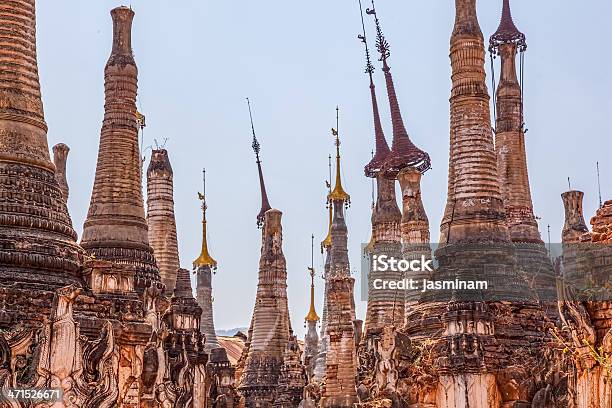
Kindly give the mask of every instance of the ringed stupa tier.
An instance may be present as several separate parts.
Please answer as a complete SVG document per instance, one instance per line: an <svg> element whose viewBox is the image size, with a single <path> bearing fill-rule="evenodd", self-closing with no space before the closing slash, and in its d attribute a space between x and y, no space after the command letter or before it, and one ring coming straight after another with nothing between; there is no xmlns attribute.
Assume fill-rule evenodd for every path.
<svg viewBox="0 0 612 408"><path fill-rule="evenodd" d="M149 243L153 249L162 282L165 286L165 292L170 295L173 291L177 273L180 267L174 206L173 181L173 173L167 150L163 149L153 150L147 172L147 212L148 234Z"/></svg>
<svg viewBox="0 0 612 408"><path fill-rule="evenodd" d="M200 331L206 336L206 348L208 350L220 347L215 330L213 315L212 278L213 273L217 268L217 261L213 259L209 252L207 240L207 223L206 214L207 208L205 192L205 178L204 180L204 192L198 195L202 203L202 242L201 251L199 257L193 261L193 267L196 271L197 277L197 286L196 290L198 303L202 309L202 317L200 323Z"/></svg>
<svg viewBox="0 0 612 408"><path fill-rule="evenodd" d="M239 362L240 367L236 370L239 376L237 389L244 399L245 408L252 408L264 406L282 406L283 400L290 405L302 392L306 379L300 379L300 385L296 384L295 369L300 360L295 348L297 342L291 327L287 296L287 268L282 246L282 212L272 208L265 210L269 205L259 158L260 145L256 137L249 103L253 140L252 147L255 153L258 166L258 174L261 188L262 208L257 218L258 226L262 228L262 242L256 298L247 341L243 350L244 362Z"/></svg>
<svg viewBox="0 0 612 408"><path fill-rule="evenodd" d="M362 16L362 22L363 34L359 37L365 46L366 64L365 73L368 74L374 126L375 153L371 160L364 168L365 176L376 179L376 202L372 209L371 221L372 227L372 238L368 248L370 257L377 256L387 256L399 259L401 254L401 244L400 231L401 213L397 204L395 190L395 180L384 176L383 167L391 152L385 137L381 121L373 75L375 70L371 62L364 21ZM373 282L378 279L399 281L402 277L402 273L398 271L380 272L371 267L368 276L368 300L365 323L365 332L367 337L372 330L378 331L385 325L402 325L404 317L404 296L398 296L398 291L387 289L374 289Z"/></svg>
<svg viewBox="0 0 612 408"><path fill-rule="evenodd" d="M152 249L149 244L147 223L145 219L142 191L141 168L141 161L138 143L138 127L136 105L138 71L134 60L131 43L131 30L134 13L129 7L118 7L111 11L113 22L113 43L111 55L105 67L105 112L101 133L95 179L88 214L84 224L81 246L91 255L99 259L134 266L136 270L136 286L139 291L152 284L159 284L160 277Z"/></svg>
<svg viewBox="0 0 612 408"><path fill-rule="evenodd" d="M485 81L485 47L476 12L476 0L455 0L456 18L450 42L450 55L452 70L450 149L447 205L441 225L441 243L435 254L439 265L432 276L434 280L469 282L487 280L487 289L475 292L456 287L445 291L427 291L422 294L418 306L421 319L407 320L407 332L412 336L427 336L436 344L433 350L434 369L437 373L437 383L419 403L434 399L439 407L515 406L533 398L529 386L518 388L511 384L534 382L529 376L512 369L517 357L527 372L542 362L543 314L536 297L520 274L508 229L499 181L490 118L489 97ZM529 348L531 358L521 357L521 348Z"/></svg>
<svg viewBox="0 0 612 408"><path fill-rule="evenodd" d="M76 243L76 236L50 156L40 88L37 61L35 0L25 0L16 2L4 2L0 8L0 24L2 28L0 54L0 152L0 285L10 285L17 282L23 287L36 287L43 290L52 290L71 284L81 286L80 269L83 259L83 251Z"/></svg>
<svg viewBox="0 0 612 408"><path fill-rule="evenodd" d="M328 204L333 205L333 217L331 231L330 262L328 274L326 278L327 288L327 320L325 336L328 342L325 360L326 366L324 384L321 400L321 407L352 407L357 400L357 396L355 386L356 382L357 366L356 348L353 322L355 318L354 291L354 279L351 275L347 248L348 232L343 211L350 203L350 197L343 188L341 178L340 141L337 128L331 130L336 139L336 161L335 186L328 196Z"/></svg>
<svg viewBox="0 0 612 408"><path fill-rule="evenodd" d="M239 383L238 390L245 397L245 407L265 406L278 398L277 391L281 369L284 363L283 357L292 332L289 317L286 287L287 272L285 259L282 249L282 230L281 221L282 213L275 209L270 209L265 213L262 234L262 247L259 268L259 279L251 326L249 342L245 364Z"/></svg>
<svg viewBox="0 0 612 408"><path fill-rule="evenodd" d="M509 0L504 0L501 19L498 29L490 38L489 50L493 56L501 56L501 75L496 93L496 113L495 145L501 190L510 237L516 248L517 261L524 271L531 287L537 291L541 302L549 306L551 316L557 314L555 274L540 234L534 213L528 174L525 141L523 91L517 77L516 56L527 49L526 36L518 30L512 18Z"/></svg>

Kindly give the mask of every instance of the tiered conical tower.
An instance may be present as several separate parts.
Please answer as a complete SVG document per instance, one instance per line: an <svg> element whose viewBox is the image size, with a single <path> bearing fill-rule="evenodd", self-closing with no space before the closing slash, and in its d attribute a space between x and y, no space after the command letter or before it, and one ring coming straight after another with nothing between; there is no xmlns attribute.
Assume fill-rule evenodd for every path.
<svg viewBox="0 0 612 408"><path fill-rule="evenodd" d="M0 287L19 282L19 288L48 291L71 284L81 286L80 274L83 252L76 244L76 237L61 190L55 176L55 168L50 159L46 124L43 111L37 65L35 0L25 0L17 2L5 2L0 8L0 23L3 28L2 33L0 86ZM24 298L36 298L41 295L24 293ZM15 310L28 311L15 304ZM19 320L28 319L24 314Z"/></svg>
<svg viewBox="0 0 612 408"><path fill-rule="evenodd" d="M207 223L206 214L207 208L205 186L205 177L204 179L204 192L198 195L202 203L202 245L199 257L193 261L193 266L197 274L197 299L199 304L203 311L200 326L200 330L206 337L206 346L208 350L220 347L215 331L213 315L212 286L212 274L217 268L217 261L213 259L208 250L207 235ZM202 174L205 175L205 170Z"/></svg>
<svg viewBox="0 0 612 408"><path fill-rule="evenodd" d="M475 0L455 0L456 18L450 44L452 74L449 180L447 204L441 227L441 243L435 254L439 264L434 280L470 282L487 280L487 290L471 291L455 287L448 290L424 292L419 305L423 318L418 321L408 319L407 330L413 336L429 336L434 342L432 363L439 377L428 398L435 398L439 406L448 407L483 406L509 406L531 400L527 386L520 389L511 384L527 381L528 374L513 371L514 361L520 358L522 367L534 367L542 361L543 313L519 271L508 229L498 176L497 163L490 120L489 97L485 81L484 61L485 53L483 36L478 23ZM520 357L522 347L528 348L532 354Z"/></svg>
<svg viewBox="0 0 612 408"><path fill-rule="evenodd" d="M167 150L163 149L152 150L151 159L147 171L147 210L148 238L156 259L162 282L165 286L166 294L172 294L178 270L180 267L175 216L174 211L173 173Z"/></svg>
<svg viewBox="0 0 612 408"><path fill-rule="evenodd" d="M510 237L516 248L517 260L532 288L536 290L543 305L551 317L557 315L555 275L546 249L540 235L533 209L528 174L525 141L523 92L517 76L516 57L520 52L521 60L527 47L525 35L517 29L512 18L509 0L504 0L501 19L498 29L490 38L489 50L493 56L501 56L501 76L496 93L496 113L495 145L501 190Z"/></svg>
<svg viewBox="0 0 612 408"><path fill-rule="evenodd" d="M136 287L140 292L145 287L159 284L160 276L148 238L148 230L145 218L142 194L141 161L138 143L138 127L136 105L138 71L133 56L131 44L131 29L134 12L128 7L118 7L111 12L113 20L113 45L111 55L105 67L105 113L101 132L96 174L88 214L84 225L81 245L91 255L99 259L132 266L136 268Z"/></svg>
<svg viewBox="0 0 612 408"><path fill-rule="evenodd" d="M245 407L275 406L284 407L293 406L295 398L301 398L305 379L300 378L300 383L296 386L294 373L296 361L296 340L292 330L289 315L287 296L287 277L286 262L282 248L282 238L281 211L271 208L268 201L259 157L260 145L256 137L251 114L253 138L252 146L255 153L261 190L262 207L257 217L257 224L262 227L262 243L256 299L247 341L243 350L244 366L239 368L240 377L238 383L238 390L244 399Z"/></svg>
<svg viewBox="0 0 612 408"><path fill-rule="evenodd" d="M313 377L318 350L319 339L317 331L317 325L320 320L315 308L315 290L314 279L315 275L314 262L314 254L311 252L311 266L308 268L311 280L310 291L310 302L309 311L305 318L305 322L307 326L307 331L304 342L303 363L306 368L306 372L309 380ZM311 251L314 252L314 235L311 235L312 245Z"/></svg>
<svg viewBox="0 0 612 408"><path fill-rule="evenodd" d="M343 211L350 203L350 197L345 191L342 185L341 176L340 142L338 129L331 129L335 137L336 147L336 163L335 186L328 197L328 204L333 206L333 218L331 230L330 262L327 280L327 322L325 336L329 342L326 354L325 384L323 389L321 403L321 407L352 407L357 400L355 385L357 369L356 347L353 323L355 319L354 298L354 279L351 275L347 248L348 232Z"/></svg>
<svg viewBox="0 0 612 408"><path fill-rule="evenodd" d="M326 237L321 243L321 253L325 253L325 259L323 276L324 282L324 293L323 306L319 336L319 345L313 375L313 379L319 383L324 379L326 370L326 356L329 340L326 334L328 315L328 291L329 287L328 282L331 254L331 231L333 219L333 206L328 204L328 229ZM329 172L330 180L326 182L331 194L331 154L329 157Z"/></svg>
<svg viewBox="0 0 612 408"><path fill-rule="evenodd" d="M365 176L376 179L376 202L372 210L371 222L372 226L372 237L368 250L371 262L373 256L387 256L399 259L401 254L400 224L401 220L401 214L397 204L395 190L395 180L384 176L383 166L390 153L389 147L385 138L381 121L373 76L375 70L371 62L365 27L362 14L362 23L363 33L360 37L365 46L366 60L366 74L368 74L374 126L375 153L371 160L365 167ZM383 325L403 324L404 308L404 295L399 291L388 289L374 289L373 283L376 279L393 280L397 281L402 278L402 273L398 271L390 271L382 272L374 270L370 261L370 270L368 274L368 300L365 324L365 333L367 338L372 331L379 331Z"/></svg>

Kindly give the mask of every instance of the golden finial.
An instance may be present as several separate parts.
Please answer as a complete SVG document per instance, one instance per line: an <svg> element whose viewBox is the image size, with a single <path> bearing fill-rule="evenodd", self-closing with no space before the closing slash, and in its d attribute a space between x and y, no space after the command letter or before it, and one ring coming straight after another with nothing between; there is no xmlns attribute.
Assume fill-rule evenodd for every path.
<svg viewBox="0 0 612 408"><path fill-rule="evenodd" d="M335 186L328 196L328 202L330 203L334 201L343 201L347 207L350 205L350 198L349 194L344 191L341 181L340 151L339 126L339 107L336 108L337 113L336 117L337 121L337 127L331 129L332 134L335 138L336 154L336 175Z"/></svg>
<svg viewBox="0 0 612 408"><path fill-rule="evenodd" d="M308 269L310 274L311 279L310 302L310 306L309 311L306 317L305 316L305 321L310 322L316 322L320 320L319 316L317 314L315 309L314 298L314 278L315 274L314 263L314 233L311 237L311 265Z"/></svg>
<svg viewBox="0 0 612 408"><path fill-rule="evenodd" d="M328 230L326 238L321 242L321 252L323 253L323 248L330 248L332 243L331 238L331 229L333 216L333 212L332 205L328 203L327 207L329 211L329 217ZM329 176L329 180L331 180L332 173L331 154L328 158ZM328 198L331 193L331 185L330 181L326 180L325 183L328 190Z"/></svg>
<svg viewBox="0 0 612 408"><path fill-rule="evenodd" d="M214 270L217 268L217 262L210 256L207 245L207 241L206 214L207 206L205 196L205 169L203 169L203 193L198 193L198 197L202 204L202 226L203 230L202 247L200 256L193 262L194 269L199 267L203 267L207 266Z"/></svg>

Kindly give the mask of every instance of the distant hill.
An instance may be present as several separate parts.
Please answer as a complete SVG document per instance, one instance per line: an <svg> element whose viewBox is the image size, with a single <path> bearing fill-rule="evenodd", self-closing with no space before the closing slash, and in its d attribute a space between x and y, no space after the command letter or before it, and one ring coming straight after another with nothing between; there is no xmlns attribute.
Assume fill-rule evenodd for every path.
<svg viewBox="0 0 612 408"><path fill-rule="evenodd" d="M230 337L235 335L238 331L240 331L245 334L247 333L248 329L248 327L238 327L240 328L225 329L217 330L215 331L218 336L226 336Z"/></svg>

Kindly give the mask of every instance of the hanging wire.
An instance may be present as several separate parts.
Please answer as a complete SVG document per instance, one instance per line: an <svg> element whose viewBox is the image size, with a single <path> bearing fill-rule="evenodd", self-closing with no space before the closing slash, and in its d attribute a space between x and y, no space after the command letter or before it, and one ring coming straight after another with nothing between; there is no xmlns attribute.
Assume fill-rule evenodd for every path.
<svg viewBox="0 0 612 408"><path fill-rule="evenodd" d="M525 49L521 48L520 53L520 77L521 99L521 124L523 132L526 133L527 131L525 124L524 109L524 75L525 53Z"/></svg>

